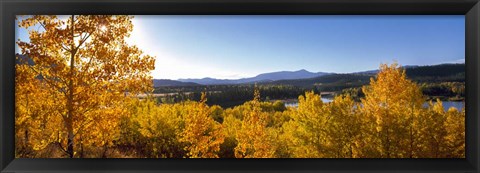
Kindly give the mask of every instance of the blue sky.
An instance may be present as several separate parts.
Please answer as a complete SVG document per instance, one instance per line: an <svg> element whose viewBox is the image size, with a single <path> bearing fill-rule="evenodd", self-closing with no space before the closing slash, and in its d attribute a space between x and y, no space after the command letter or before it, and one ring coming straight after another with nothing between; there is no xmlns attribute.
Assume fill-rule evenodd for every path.
<svg viewBox="0 0 480 173"><path fill-rule="evenodd" d="M145 53L156 56L156 69L152 72L153 78L162 79L195 78L211 77L225 79L233 79L254 76L261 73L280 71L293 71L303 69L314 72L330 72L345 73L377 69L380 63L391 63L395 60L404 65L428 65L444 63L463 62L465 55L465 20L463 15L451 16L440 16L435 16L134 16L134 30L128 41L140 47ZM23 40L27 39L25 30L19 28L16 36Z"/></svg>

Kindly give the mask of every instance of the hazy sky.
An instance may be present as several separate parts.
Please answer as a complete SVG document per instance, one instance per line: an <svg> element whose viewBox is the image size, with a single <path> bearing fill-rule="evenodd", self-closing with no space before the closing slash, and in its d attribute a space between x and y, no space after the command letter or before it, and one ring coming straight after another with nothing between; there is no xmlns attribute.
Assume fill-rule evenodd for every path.
<svg viewBox="0 0 480 173"><path fill-rule="evenodd" d="M279 71L293 71L303 69L314 72L330 72L345 73L377 69L380 63L390 63L396 60L403 65L427 65L456 62L464 62L465 52L465 20L463 15L451 16L435 16L134 16L134 30L128 43L137 45L146 53L157 57L156 62L156 68L151 74L158 79L198 78L209 77L227 79L231 79L254 76L260 73ZM27 39L26 30L18 29L17 36L23 40Z"/></svg>

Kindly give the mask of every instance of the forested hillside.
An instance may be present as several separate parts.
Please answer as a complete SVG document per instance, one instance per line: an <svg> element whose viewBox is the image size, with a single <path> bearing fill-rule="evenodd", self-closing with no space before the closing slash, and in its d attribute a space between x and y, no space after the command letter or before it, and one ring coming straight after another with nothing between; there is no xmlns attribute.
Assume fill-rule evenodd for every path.
<svg viewBox="0 0 480 173"><path fill-rule="evenodd" d="M407 77L416 82L465 82L465 64L442 64L440 65L424 66L404 67L406 72ZM362 85L368 83L370 78L376 74L371 72L369 73L361 73L339 74L333 74L312 78L305 79L287 80L281 80L272 82L270 83L277 84L283 84L301 86L307 86L322 85L327 84L334 88L346 88L357 85Z"/></svg>

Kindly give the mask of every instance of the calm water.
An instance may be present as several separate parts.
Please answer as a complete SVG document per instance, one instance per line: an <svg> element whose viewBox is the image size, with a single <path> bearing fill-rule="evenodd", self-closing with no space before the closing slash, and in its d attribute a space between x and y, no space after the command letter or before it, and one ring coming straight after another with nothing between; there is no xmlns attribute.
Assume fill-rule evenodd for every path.
<svg viewBox="0 0 480 173"><path fill-rule="evenodd" d="M284 103L286 107L298 107L298 100L294 100L296 101L285 101ZM321 98L322 102L324 103L328 103L333 101L332 99L328 98Z"/></svg>
<svg viewBox="0 0 480 173"><path fill-rule="evenodd" d="M450 107L454 107L459 110L460 110L464 107L464 103L463 102L453 101L443 101L443 106L446 112ZM292 101L288 102L285 102L285 106L288 107L298 107L298 101ZM321 98L321 100L325 103L333 102L332 101L332 99L326 98ZM425 108L427 105L428 107L428 103L424 103Z"/></svg>
<svg viewBox="0 0 480 173"><path fill-rule="evenodd" d="M450 107L454 107L458 110L461 111L464 106L464 103L463 102L453 101L443 101L442 103L445 110L446 112ZM429 103L425 103L424 106L427 106L428 104Z"/></svg>

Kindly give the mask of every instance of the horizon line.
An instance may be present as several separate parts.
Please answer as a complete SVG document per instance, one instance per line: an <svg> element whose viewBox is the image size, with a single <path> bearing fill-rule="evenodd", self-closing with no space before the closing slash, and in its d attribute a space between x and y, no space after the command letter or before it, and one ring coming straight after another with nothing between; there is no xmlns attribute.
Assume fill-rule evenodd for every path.
<svg viewBox="0 0 480 173"><path fill-rule="evenodd" d="M349 74L356 73L367 72L372 71L379 70L379 68L374 69L357 71L353 72L334 72L314 71L310 71L303 68L302 69L296 70L289 70L273 71L260 73L253 76L248 77L234 78L230 79L222 78L209 77L191 78L179 78L175 79L163 78L152 78L155 80L172 80L176 81L183 80L191 80L206 79L206 78L218 80L237 80L249 78L257 77L258 75L270 73L285 72L296 72L304 70L305 71L312 73L318 73L337 74ZM425 65L403 65L400 67L413 66L421 67L424 66L431 66L449 64L465 64L464 60L463 62L448 62L435 64Z"/></svg>

